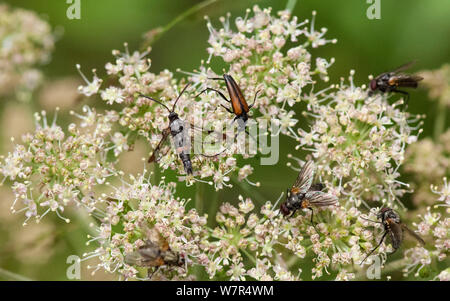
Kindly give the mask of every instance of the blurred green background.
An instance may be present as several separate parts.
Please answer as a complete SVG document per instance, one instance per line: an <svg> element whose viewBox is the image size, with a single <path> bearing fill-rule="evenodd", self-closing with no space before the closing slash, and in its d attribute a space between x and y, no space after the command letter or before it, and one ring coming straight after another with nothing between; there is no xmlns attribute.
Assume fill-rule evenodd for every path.
<svg viewBox="0 0 450 301"><path fill-rule="evenodd" d="M330 69L330 83L337 83L342 76L347 77L351 68L356 70L355 81L357 85L367 83L369 74L375 75L417 58L417 64L410 70L434 69L450 61L450 1L434 0L381 0L381 20L370 20L365 16L369 4L362 0L299 0L293 13L301 19L310 18L312 9L317 11L316 27L328 27L327 38L337 38L338 42L313 51L314 55L326 58L336 57L336 62ZM65 16L69 4L59 0L6 0L10 5L34 11L49 22L56 32L63 32L57 43L51 62L43 68L45 75L51 79L74 76L79 78L75 65L79 63L86 74L90 77L89 69L96 68L101 78L105 75L104 64L113 59L111 49L123 49L123 43L128 42L131 51L139 48L143 40L143 34L151 29L166 25L177 16L201 1L187 0L81 0L81 20L70 20ZM22 227L20 214L16 219L7 217L12 198L3 198L0 219L0 279L14 279L17 275L40 280L66 280L66 257L71 254L81 254L87 250L85 243L86 230L76 222L66 225L60 220L49 216L47 225ZM257 4L261 7L271 6L274 10L284 9L287 1L283 0L240 1L221 0L195 13L175 26L152 45L152 72L156 73L164 69L174 71L178 68L189 71L198 67L201 59L207 58L206 52L208 33L203 16L208 14L216 25L219 17L231 11L232 17L245 16L245 9ZM281 138L280 163L276 166L254 166L262 187L250 196L265 201L270 200L275 201L279 195L296 176L294 171L286 168L286 153L293 151L294 142ZM427 115L423 136L431 136L436 105L431 105L424 90L412 91L409 109L412 113ZM247 195L245 191L226 189L217 194L209 188L202 188L205 206L202 212L214 212L219 202L236 200L238 194ZM113 278L100 272L93 277L88 274L83 263L82 280ZM180 193L193 197L196 187L187 189L181 185ZM1 107L3 117L8 104L4 102ZM1 145L2 153L9 147ZM4 271L10 271L18 275L9 274Z"/></svg>

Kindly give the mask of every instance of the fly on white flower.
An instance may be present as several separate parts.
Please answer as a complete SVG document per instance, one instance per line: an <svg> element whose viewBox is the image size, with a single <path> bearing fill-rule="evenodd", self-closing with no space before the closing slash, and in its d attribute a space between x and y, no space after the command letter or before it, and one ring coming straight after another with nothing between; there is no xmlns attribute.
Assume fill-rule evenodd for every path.
<svg viewBox="0 0 450 301"><path fill-rule="evenodd" d="M326 186L322 183L313 183L315 167L313 161L311 161L306 162L299 174L294 184L291 189L287 189L287 197L286 201L282 203L280 208L281 212L284 216L290 215L291 216L299 209L307 209L311 210L311 222L314 226L313 217L314 212L312 206L322 207L336 205L338 201L337 197L331 194L322 191Z"/></svg>

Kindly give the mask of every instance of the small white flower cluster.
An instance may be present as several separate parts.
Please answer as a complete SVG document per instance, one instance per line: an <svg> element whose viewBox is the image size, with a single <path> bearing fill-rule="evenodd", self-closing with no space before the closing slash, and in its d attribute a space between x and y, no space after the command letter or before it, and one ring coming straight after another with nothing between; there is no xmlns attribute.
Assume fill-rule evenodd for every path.
<svg viewBox="0 0 450 301"><path fill-rule="evenodd" d="M312 67L311 56L307 50L310 46L315 47L332 42L322 38L326 30L314 31L314 19L309 29L301 27L309 21L298 23L297 18L291 18L289 11L280 12L278 17L271 16L271 9L261 9L256 5L253 9L254 17L249 17L250 10L244 19L236 18L237 33L231 29L229 17L221 19L223 28L219 30L214 29L209 21L207 25L210 32L209 45L210 60L212 56L219 56L230 65L228 73L235 78L247 99L252 99L259 89L254 115L257 122L267 122L269 132L271 121L280 127L279 133L289 134L297 121L292 106L300 100L299 96L304 87L313 83L316 73L325 81L328 67L332 64L321 58L316 59L316 68ZM151 60L146 58L151 49L142 53L136 52L130 53L126 44L124 53L114 50L115 62L107 63L105 67L108 75L116 78L120 86L111 86L101 89L102 80L98 78L94 71L94 78L91 82L82 74L87 86L80 86L79 91L88 97L96 93L109 104L117 103L125 105L119 113L119 124L129 132L145 137L149 142L152 149L156 148L162 136L162 131L168 127L168 113L165 107L139 95L146 95L163 102L169 109L187 82L175 80L171 71L165 70L157 74L150 72ZM204 129L222 129L224 124L229 124L228 113L219 105L222 99L210 92L195 98L199 91L207 87L225 89L218 82L207 79L221 77L202 63L199 72L189 73L188 81L193 88L188 89L177 103L175 111L184 121ZM218 190L230 186L230 172L237 172L240 180L247 179L252 170L247 166L239 167L236 160L229 157L237 152L239 146L235 144L227 147L215 157L196 156L192 161L195 176L200 178L185 177L189 185L194 180L207 179ZM160 152L166 155L157 162L164 169L171 168L183 173L183 166L174 149L169 146ZM285 49L286 40L297 42L295 46ZM303 44L297 44L300 37L306 38ZM247 153L244 157L252 156Z"/></svg>
<svg viewBox="0 0 450 301"><path fill-rule="evenodd" d="M405 158L404 171L413 176L415 185L413 186L414 190L413 200L417 206L424 204L430 205L434 203L434 197L429 189L431 185L437 185L442 179L442 178L450 173L450 128L445 133L441 134L436 142L429 137L422 139L411 145L406 149Z"/></svg>
<svg viewBox="0 0 450 301"><path fill-rule="evenodd" d="M89 241L96 241L101 245L97 249L90 253L85 254L84 260L97 256L100 260L94 271L102 268L110 272L117 272L126 279L151 279L156 269L160 269L159 273L153 276L158 277L164 275L170 279L182 279L188 276L188 268L195 264L208 265L208 259L204 254L204 250L208 247L206 221L206 216L200 216L194 208L188 211L184 208L189 200L175 198L175 183L152 185L146 171L137 177L130 176L130 183L122 179L122 187L115 187L112 193L102 196L102 203L105 203L105 208L100 210L101 225L95 227L98 234ZM149 243L153 243L157 249L153 255L153 250L141 255L143 260L132 260L138 249ZM169 251L180 258L180 264L171 265L163 255L163 251Z"/></svg>
<svg viewBox="0 0 450 301"><path fill-rule="evenodd" d="M245 98L252 101L256 99L255 106L252 110L255 120L259 123L264 121L269 124L274 123L280 127L279 132L271 134L276 135L280 133L289 135L298 120L292 107L301 100L300 95L305 88L315 83L315 75L320 75L321 80L328 81L327 70L335 60L328 62L322 58L317 58L314 67L314 62L307 48L320 46L337 41L324 39L325 28L319 32L314 30L315 12L309 28L303 26L309 23L309 19L299 23L297 17L292 17L289 11L278 11L278 17L272 16L270 8L261 10L256 4L253 8L253 16L249 17L252 10L248 9L245 18L238 17L234 21L237 31L233 31L229 16L221 18L222 28L216 29L208 19L207 26L210 32L207 65L215 56L220 58L229 65L227 73L233 76L243 90ZM197 73L187 73L190 81L202 88L213 87L220 90L224 87L217 82L207 81L208 78L221 77L203 64ZM216 106L220 98L212 97L215 92L210 92L201 96L204 102ZM222 108L218 108L218 112L214 120L220 120L225 112ZM258 98L254 97L259 90Z"/></svg>
<svg viewBox="0 0 450 301"><path fill-rule="evenodd" d="M54 48L54 37L48 23L40 18L33 12L17 8L12 8L5 4L0 4L0 11L0 49L0 96L7 96L19 92L33 91L42 81L42 74L35 67L48 61Z"/></svg>
<svg viewBox="0 0 450 301"><path fill-rule="evenodd" d="M424 78L423 85L429 89L429 95L431 99L437 99L440 103L443 109L450 107L450 64L447 63L438 69L434 70L428 70L418 73Z"/></svg>
<svg viewBox="0 0 450 301"><path fill-rule="evenodd" d="M332 85L320 91L313 91L317 81L329 82L328 69L335 59L312 58L309 49L337 41L324 39L326 29L315 30L315 11L311 21L300 22L286 10L272 16L271 10L255 6L242 18L236 18L232 24L229 15L220 19L222 26L218 30L207 20L209 35L208 59L195 72L182 72L189 76L178 81L168 69L157 74L150 72L151 60L146 57L152 49L131 53L125 44L125 52L113 51L115 61L106 64L107 78L115 80L113 85L102 87L103 82L93 69L93 79L89 80L77 67L86 84L77 90L87 97L96 95L112 107L103 114L84 106L82 114L70 112L80 120L79 125L69 124L66 134L55 122L48 124L45 112L36 115L37 131L23 136L23 142L0 161L0 173L11 182L16 200L25 207L14 211L25 211L27 220L34 217L38 221L50 211L60 215L71 204L77 205L99 220L91 225L96 233L88 242L96 241L100 246L84 256L83 261L96 256L100 262L93 268L119 273L123 279L194 279L194 273L206 271L210 279L252 280L298 280L305 277L349 280L357 278L357 264L378 244L382 224L369 222L378 219L372 210L364 219L360 205L370 208L376 202L397 209L409 186L399 180L399 169L405 160L407 146L415 142L421 132L422 116L412 116L403 110L401 101L391 104L386 95L368 96L365 86L355 87L351 71L348 84ZM168 135L169 114L177 113L186 127L199 127L224 136L221 125L230 123L234 117L221 106L228 105L215 90L198 95L207 88L217 89L227 95L224 82L212 80L221 76L208 65L216 58L230 66L224 72L235 79L247 100L257 99L249 114L259 125L265 123L279 126L275 133L269 125L267 134L288 136L298 141L297 150L307 151L317 167L315 179L326 187L327 193L339 197L339 206L314 208L314 218L319 223L311 224L312 212L298 212L295 216L283 217L276 203L267 202L258 210L250 198L239 197L239 205L223 203L215 215L217 227L207 226L207 215L200 216L187 199L176 197L176 181L167 181L164 175L157 186L151 173L144 173L125 181L124 172L115 169L121 153L132 150L136 138L146 140L154 152L164 134ZM258 187L248 179L255 169L238 158L238 146L234 143L216 156L191 156L193 174L178 178L189 185L198 180L198 185L212 184L219 190L244 180ZM406 250L406 274L416 269L423 274L424 268L446 259L449 245L448 233L449 219L430 209L417 226L419 234L434 238L434 250L418 247ZM185 174L178 146L161 145L156 163L162 170L171 169L180 174ZM443 188L432 187L432 191L439 195L440 206L449 206L449 186L445 178ZM304 116L296 116L293 106L299 103L305 106ZM448 272L436 268L438 279L448 279ZM383 255L391 248L385 242L377 251ZM306 260L312 276L302 275ZM294 128L300 118L312 121L302 120L302 128ZM191 84L180 98L180 93L187 84ZM289 155L300 164L304 161ZM244 154L244 160L254 154Z"/></svg>
<svg viewBox="0 0 450 301"><path fill-rule="evenodd" d="M403 272L407 275L415 270L414 277L429 277L431 273L437 273L440 269L432 268L432 265L444 264L447 260L450 247L450 218L440 212L439 207L444 206L449 213L450 191L446 178L444 178L444 184L440 190L436 186L430 189L439 196L436 206L428 207L426 213L418 216L422 221L415 225L419 234L424 237L432 237L433 248L417 247L405 251L406 265Z"/></svg>
<svg viewBox="0 0 450 301"><path fill-rule="evenodd" d="M299 143L298 148L311 152L317 166L319 178L345 202L359 206L363 204L368 208L372 207L367 202L380 201L387 206L391 206L395 209L399 205L403 206L399 199L407 190L409 186L398 179L400 175L398 170L405 158L405 150L408 145L416 141L421 130L421 116L412 116L400 108L398 104L390 104L386 96L382 95L368 97L365 87L356 87L353 83L353 70L349 78L350 85L341 84L336 90L325 94L322 91L305 95L304 99L308 102L308 111L304 114L312 119L311 127L304 129L298 129L297 139Z"/></svg>
<svg viewBox="0 0 450 301"><path fill-rule="evenodd" d="M226 276L233 280L299 280L302 270L299 265L299 261L312 256L315 266L312 270L312 279L323 277L323 270L329 275L334 274L337 280L350 280L356 275L343 269L354 262L360 262L364 256L366 251L375 245L377 238L362 227L367 226L367 221L357 218L362 214L354 207L348 210L342 207L332 209L326 221L320 223L316 226L318 233L309 222L309 216L298 215L289 219L283 218L279 213L279 209L269 202L262 207L259 215L253 211L255 206L251 200L240 197L240 202L238 208L224 202L216 216L219 225L212 231L209 253L210 260L207 272L211 278L221 278ZM248 269L244 264L248 259L252 263ZM293 274L294 269L299 272Z"/></svg>
<svg viewBox="0 0 450 301"><path fill-rule="evenodd" d="M35 113L36 123L36 132L23 135L21 144L15 145L14 150L6 156L0 166L0 173L13 182L12 186L15 196L15 200L11 210L15 212L25 211L26 221L34 217L38 221L50 212L54 212L69 223L69 220L60 216L66 206L73 204L81 206L91 212L95 209L95 189L98 184L103 184L107 178L117 173L112 164L107 161L107 156L109 144L108 140L112 127L112 123L118 119L114 113L105 115L98 114L85 107L86 115L78 115L84 119L80 126L71 123L68 127L68 134L65 134L61 127L56 124L56 113L52 124L48 123L45 110L40 114ZM15 208L17 201L25 206L20 209Z"/></svg>

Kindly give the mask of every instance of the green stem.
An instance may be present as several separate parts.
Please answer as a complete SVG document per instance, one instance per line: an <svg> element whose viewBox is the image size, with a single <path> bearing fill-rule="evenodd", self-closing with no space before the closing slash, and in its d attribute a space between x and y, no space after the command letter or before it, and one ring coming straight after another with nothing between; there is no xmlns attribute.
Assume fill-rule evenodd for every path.
<svg viewBox="0 0 450 301"><path fill-rule="evenodd" d="M261 204L263 204L266 202L267 198L262 195L262 194L258 192L258 190L253 188L247 183L240 181L234 177L230 177L232 182L236 185L240 187L246 194L250 195L253 200Z"/></svg>
<svg viewBox="0 0 450 301"><path fill-rule="evenodd" d="M2 278L6 280L19 281L34 281L31 279L26 277L19 274L14 273L4 269L0 268L0 278Z"/></svg>
<svg viewBox="0 0 450 301"><path fill-rule="evenodd" d="M157 31L152 39L146 43L145 48L146 48L151 45L156 41L163 35L180 22L182 21L191 15L212 4L219 1L220 0L206 0L204 1L199 3L193 6L179 15L166 25L165 26L161 28L161 27L156 29Z"/></svg>
<svg viewBox="0 0 450 301"><path fill-rule="evenodd" d="M287 9L288 11L292 12L296 5L297 1L298 0L288 0L286 7L286 11Z"/></svg>
<svg viewBox="0 0 450 301"><path fill-rule="evenodd" d="M439 140L440 135L443 133L445 128L446 114L447 109L445 105L442 101L439 101L438 108L437 116L436 117L434 127L434 138L435 142L438 142Z"/></svg>
<svg viewBox="0 0 450 301"><path fill-rule="evenodd" d="M256 259L246 250L242 248L239 249L253 262L253 264L257 265L256 264Z"/></svg>
<svg viewBox="0 0 450 301"><path fill-rule="evenodd" d="M203 210L204 190L204 185L205 184L197 182L199 183L196 183L195 203L195 207L199 215L202 214Z"/></svg>
<svg viewBox="0 0 450 301"><path fill-rule="evenodd" d="M211 198L211 200L208 205L209 205L208 214L208 225L209 223L211 227L212 226L215 224L216 220L216 214L218 210L219 205L218 200L219 192L215 192Z"/></svg>

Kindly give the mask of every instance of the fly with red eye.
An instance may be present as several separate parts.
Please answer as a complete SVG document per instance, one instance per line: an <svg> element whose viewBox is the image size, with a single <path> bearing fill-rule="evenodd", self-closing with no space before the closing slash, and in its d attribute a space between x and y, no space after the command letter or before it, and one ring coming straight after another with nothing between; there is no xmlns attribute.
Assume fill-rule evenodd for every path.
<svg viewBox="0 0 450 301"><path fill-rule="evenodd" d="M311 211L311 224L315 227L313 219L314 213L313 207L321 207L334 206L338 204L338 198L330 193L323 192L325 185L319 182L317 183L313 183L315 168L314 162L310 160L304 164L296 180L292 187L287 189L287 197L280 207L280 212L285 216L291 217L298 209L307 209Z"/></svg>
<svg viewBox="0 0 450 301"><path fill-rule="evenodd" d="M370 86L369 97L373 94L378 91L382 93L388 93L393 92L403 94L407 96L405 102L407 103L409 99L409 93L398 89L400 87L404 87L417 88L419 82L424 78L417 75L404 74L399 72L406 70L416 62L412 61L401 66L390 72L386 72L379 75L375 78L370 81Z"/></svg>

